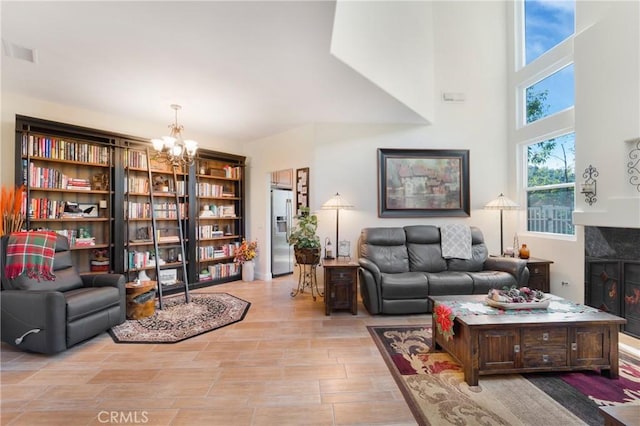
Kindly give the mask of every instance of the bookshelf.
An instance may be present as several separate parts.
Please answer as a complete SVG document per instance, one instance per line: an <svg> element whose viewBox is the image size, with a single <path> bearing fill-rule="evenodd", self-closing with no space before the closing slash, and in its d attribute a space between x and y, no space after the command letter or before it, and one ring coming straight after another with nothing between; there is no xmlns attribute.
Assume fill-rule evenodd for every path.
<svg viewBox="0 0 640 426"><path fill-rule="evenodd" d="M188 210L188 195L187 190L188 174L186 169L177 170L175 182L172 166L148 158L146 146L137 144L121 150L125 176L123 181L125 237L124 241L125 249L123 270L127 277L127 281L133 281L143 273L148 279L160 282L164 291L171 293L179 283L189 282L189 277L183 276L179 231L177 227L179 213L183 236L187 234L189 217ZM152 230L152 209L156 219L156 244L154 244ZM183 260L188 264L188 258ZM178 200L176 205L176 192Z"/></svg>
<svg viewBox="0 0 640 426"><path fill-rule="evenodd" d="M25 229L51 230L68 237L74 263L81 273L100 273L114 271L113 258L113 217L112 213L114 192L111 186L113 179L113 158L115 146L114 139L78 127L66 127L44 121L32 120L18 116L16 122L16 185L24 185L23 213L25 217Z"/></svg>
<svg viewBox="0 0 640 426"><path fill-rule="evenodd" d="M200 152L196 164L197 170L194 188L195 200L195 232L194 236L196 251L193 258L196 259L194 275L198 277L198 283L203 284L210 282L224 282L240 278L241 270L240 266L233 263L236 248L241 244L244 233L244 189L243 185L244 173L244 157L212 152Z"/></svg>
<svg viewBox="0 0 640 426"><path fill-rule="evenodd" d="M155 268L151 261L156 259L148 234L151 225L149 191L153 190L156 203L174 203L173 189L177 190L181 196L180 208L184 219L182 223L186 254L188 282L192 289L241 279L240 270L233 263L233 252L245 235L245 202L244 173L245 157L211 150L200 149L195 163L179 172L175 188L171 187L172 171L169 166L146 158L146 148L151 146L149 141L142 138L18 115L16 119L16 156L15 181L17 185L25 183L26 229L52 229L73 239L72 248L74 263L81 273L113 272L125 274L128 280L134 280L142 269L153 278ZM168 233L158 256L165 262L162 269L170 269L173 263L179 273L181 262L175 262L171 250L173 234ZM149 182L147 161L151 161L153 176L171 175L171 179L160 179L156 182ZM173 217L159 218L156 214L157 224L174 221ZM206 205L210 212L200 217Z"/></svg>

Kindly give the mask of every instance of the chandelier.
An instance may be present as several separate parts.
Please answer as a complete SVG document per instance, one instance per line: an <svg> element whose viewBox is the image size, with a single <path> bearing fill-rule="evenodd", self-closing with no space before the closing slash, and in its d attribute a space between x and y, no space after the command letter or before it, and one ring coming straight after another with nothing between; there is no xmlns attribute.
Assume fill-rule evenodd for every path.
<svg viewBox="0 0 640 426"><path fill-rule="evenodd" d="M153 139L151 141L156 152L154 159L168 163L174 166L186 165L190 165L194 163L197 146L197 142L192 140L184 140L182 134L183 126L178 124L178 120L177 115L182 106L175 104L169 105L175 112L175 122L168 125L170 131L170 135L159 138Z"/></svg>

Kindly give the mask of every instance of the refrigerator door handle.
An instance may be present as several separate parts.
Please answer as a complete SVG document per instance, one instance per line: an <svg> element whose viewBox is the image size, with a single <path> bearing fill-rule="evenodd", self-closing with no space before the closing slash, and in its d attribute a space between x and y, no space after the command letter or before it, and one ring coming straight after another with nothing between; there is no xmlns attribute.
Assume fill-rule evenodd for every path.
<svg viewBox="0 0 640 426"><path fill-rule="evenodd" d="M286 241L289 242L292 218L292 204L291 199L287 199L286 202Z"/></svg>

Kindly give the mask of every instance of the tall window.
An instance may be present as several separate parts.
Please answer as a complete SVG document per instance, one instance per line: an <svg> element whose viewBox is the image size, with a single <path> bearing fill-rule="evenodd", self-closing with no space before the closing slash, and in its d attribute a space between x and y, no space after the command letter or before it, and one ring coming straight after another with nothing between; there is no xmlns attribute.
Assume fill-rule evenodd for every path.
<svg viewBox="0 0 640 426"><path fill-rule="evenodd" d="M527 131L522 133L527 139L518 142L524 147L523 164L526 174L524 188L526 193L527 231L554 234L571 235L575 233L572 217L575 203L575 139L572 109L575 103L574 88L574 72L572 44L562 43L573 36L575 25L575 0L519 0L520 22L518 26L521 36L514 39L523 41L522 45L516 44L517 55L524 59L524 66L516 76L516 90L524 108L520 110L520 128L527 127ZM529 64L535 61L535 66Z"/></svg>
<svg viewBox="0 0 640 426"><path fill-rule="evenodd" d="M525 89L526 107L526 122L530 123L574 106L574 65L570 64L536 83L530 86Z"/></svg>
<svg viewBox="0 0 640 426"><path fill-rule="evenodd" d="M575 234L572 219L574 207L575 175L575 137L573 132L554 138L528 145L527 152L527 231L571 235Z"/></svg>
<svg viewBox="0 0 640 426"><path fill-rule="evenodd" d="M528 64L566 39L574 33L575 23L575 0L526 0L524 4L525 54L525 64Z"/></svg>

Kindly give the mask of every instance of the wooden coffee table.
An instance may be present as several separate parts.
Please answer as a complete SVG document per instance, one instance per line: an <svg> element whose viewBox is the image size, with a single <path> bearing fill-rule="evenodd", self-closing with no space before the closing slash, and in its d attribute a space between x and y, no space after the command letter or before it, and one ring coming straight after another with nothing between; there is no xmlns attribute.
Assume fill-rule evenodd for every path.
<svg viewBox="0 0 640 426"><path fill-rule="evenodd" d="M618 335L620 326L626 323L625 319L599 311L582 313L560 312L530 313L502 315L474 314L456 316L453 327L454 337L448 340L437 330L435 317L432 330L435 349L443 349L455 358L463 367L465 381L472 386L478 385L479 375L533 372L589 370L600 369L602 374L612 378L618 378L619 372L618 347ZM486 295L457 296L430 296L433 304L449 301L484 303Z"/></svg>

